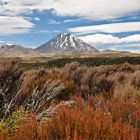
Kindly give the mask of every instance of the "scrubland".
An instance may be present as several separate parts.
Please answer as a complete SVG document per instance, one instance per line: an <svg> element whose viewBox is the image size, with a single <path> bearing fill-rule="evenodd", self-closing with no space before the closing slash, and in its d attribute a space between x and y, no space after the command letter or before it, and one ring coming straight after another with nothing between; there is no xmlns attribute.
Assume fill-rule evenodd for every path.
<svg viewBox="0 0 140 140"><path fill-rule="evenodd" d="M42 68L25 70L15 62L2 62L0 65L0 134L0 140L139 140L140 138L140 65L133 65L129 63L97 66L80 65L78 62L67 64L63 67L59 68L54 67L52 68Z"/></svg>

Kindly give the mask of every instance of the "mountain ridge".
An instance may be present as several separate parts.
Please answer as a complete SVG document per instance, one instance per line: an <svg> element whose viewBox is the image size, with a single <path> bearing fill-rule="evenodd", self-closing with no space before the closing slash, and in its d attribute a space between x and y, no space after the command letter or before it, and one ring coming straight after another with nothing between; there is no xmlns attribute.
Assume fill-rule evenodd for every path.
<svg viewBox="0 0 140 140"><path fill-rule="evenodd" d="M117 50L109 49L107 49L99 52L108 53L110 52L111 53L131 53L129 51L125 51Z"/></svg>
<svg viewBox="0 0 140 140"><path fill-rule="evenodd" d="M31 56L38 55L38 51L37 53L34 49L30 48L27 48L20 45L8 44L4 44L0 46L0 56L3 57L15 57L24 56L28 56L33 55Z"/></svg>

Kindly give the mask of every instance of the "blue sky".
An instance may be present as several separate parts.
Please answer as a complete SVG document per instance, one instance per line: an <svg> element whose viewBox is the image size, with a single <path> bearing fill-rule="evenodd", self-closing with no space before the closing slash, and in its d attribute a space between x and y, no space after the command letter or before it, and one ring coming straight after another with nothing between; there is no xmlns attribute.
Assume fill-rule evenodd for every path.
<svg viewBox="0 0 140 140"><path fill-rule="evenodd" d="M73 1L65 0L23 0L25 1L17 0L0 0L0 43L6 43L19 44L28 47L32 47L34 48L41 45L60 33L65 32L70 32L77 36L88 43L101 50L106 49L126 50L136 52L140 52L140 0L119 0L115 1L109 0L86 0L88 1L80 0L71 0Z"/></svg>

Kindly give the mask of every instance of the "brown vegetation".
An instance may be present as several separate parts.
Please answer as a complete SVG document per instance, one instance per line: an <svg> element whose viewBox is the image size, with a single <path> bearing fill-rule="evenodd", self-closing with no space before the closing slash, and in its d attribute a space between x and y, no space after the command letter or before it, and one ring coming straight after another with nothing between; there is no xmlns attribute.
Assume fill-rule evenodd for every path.
<svg viewBox="0 0 140 140"><path fill-rule="evenodd" d="M11 133L5 132L1 132L0 136L0 140L38 140L95 140L116 140L120 139L125 140L140 140L140 65L131 65L127 63L120 65L115 65L94 67L80 66L78 62L73 62L75 63L68 64L63 68L43 69L26 71L21 70L16 63L12 63L2 64L0 68L0 91L1 123L5 121L12 113L24 108L25 114L25 120L18 123L18 127Z"/></svg>

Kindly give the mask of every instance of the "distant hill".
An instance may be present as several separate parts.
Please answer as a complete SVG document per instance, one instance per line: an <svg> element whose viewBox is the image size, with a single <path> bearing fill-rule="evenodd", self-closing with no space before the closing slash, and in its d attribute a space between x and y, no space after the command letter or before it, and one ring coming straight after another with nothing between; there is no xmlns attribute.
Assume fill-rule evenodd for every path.
<svg viewBox="0 0 140 140"><path fill-rule="evenodd" d="M0 57L16 57L27 56L31 55L30 56L38 55L38 51L37 53L34 49L28 48L22 47L24 46L9 44L4 44L0 46Z"/></svg>
<svg viewBox="0 0 140 140"><path fill-rule="evenodd" d="M123 51L115 50L107 49L100 52L107 53L131 53L128 51Z"/></svg>

